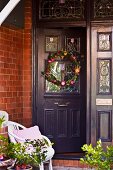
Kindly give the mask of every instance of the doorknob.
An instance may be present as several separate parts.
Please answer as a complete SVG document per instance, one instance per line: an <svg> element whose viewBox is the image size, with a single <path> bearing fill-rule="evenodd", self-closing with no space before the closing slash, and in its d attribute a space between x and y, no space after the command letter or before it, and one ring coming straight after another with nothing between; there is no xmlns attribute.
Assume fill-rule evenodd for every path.
<svg viewBox="0 0 113 170"><path fill-rule="evenodd" d="M56 102L54 104L59 106L60 107L67 107L70 103L71 102L67 102L63 104L58 104L60 103Z"/></svg>

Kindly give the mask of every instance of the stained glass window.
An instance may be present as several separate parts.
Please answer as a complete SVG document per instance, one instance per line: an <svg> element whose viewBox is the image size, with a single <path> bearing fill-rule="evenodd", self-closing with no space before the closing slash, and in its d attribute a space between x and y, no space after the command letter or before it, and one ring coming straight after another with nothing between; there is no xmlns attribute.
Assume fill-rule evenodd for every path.
<svg viewBox="0 0 113 170"><path fill-rule="evenodd" d="M72 19L83 20L84 18L85 0L41 0L40 7L41 7L40 18L43 19L58 19L62 18L69 19L71 18Z"/></svg>
<svg viewBox="0 0 113 170"><path fill-rule="evenodd" d="M66 46L65 44L67 51L75 51L80 53L80 38L70 37L66 37L66 41L65 39L66 43Z"/></svg>
<svg viewBox="0 0 113 170"><path fill-rule="evenodd" d="M101 18L105 19L103 18L108 18L108 19L112 17L113 17L113 0L94 0L94 18L99 18L103 19Z"/></svg>
<svg viewBox="0 0 113 170"><path fill-rule="evenodd" d="M111 94L111 60L109 59L98 59L97 62L98 60L97 67L97 82L98 88L97 86L98 92L98 94Z"/></svg>
<svg viewBox="0 0 113 170"><path fill-rule="evenodd" d="M111 32L107 33L100 33L99 31L98 36L98 51L111 51L112 44L111 37Z"/></svg>
<svg viewBox="0 0 113 170"><path fill-rule="evenodd" d="M48 52L53 52L58 51L58 36L46 36L46 39L45 43L46 41L45 48L46 48L45 51Z"/></svg>

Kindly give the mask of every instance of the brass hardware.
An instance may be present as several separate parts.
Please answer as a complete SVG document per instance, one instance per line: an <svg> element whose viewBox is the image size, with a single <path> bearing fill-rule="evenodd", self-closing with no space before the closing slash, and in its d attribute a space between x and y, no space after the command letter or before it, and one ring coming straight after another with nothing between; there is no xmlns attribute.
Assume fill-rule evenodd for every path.
<svg viewBox="0 0 113 170"><path fill-rule="evenodd" d="M67 107L69 105L65 104L61 104L57 106L61 107Z"/></svg>
<svg viewBox="0 0 113 170"><path fill-rule="evenodd" d="M67 107L70 103L71 102L67 102L63 104L58 104L60 103L56 102L54 104L59 106L60 107Z"/></svg>
<svg viewBox="0 0 113 170"><path fill-rule="evenodd" d="M56 105L58 105L58 102L53 103Z"/></svg>

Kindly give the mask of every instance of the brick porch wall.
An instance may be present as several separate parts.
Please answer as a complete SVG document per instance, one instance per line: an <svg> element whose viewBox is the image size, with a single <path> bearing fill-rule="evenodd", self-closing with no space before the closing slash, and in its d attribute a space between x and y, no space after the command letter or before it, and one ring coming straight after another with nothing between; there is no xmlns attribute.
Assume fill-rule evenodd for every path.
<svg viewBox="0 0 113 170"><path fill-rule="evenodd" d="M32 8L31 4L31 0L25 0L25 25L24 29L17 29L10 26L9 28L7 27L1 26L0 29L0 110L5 110L9 113L10 119L11 120L25 124L26 126L30 126L32 121L31 104L31 91L32 75L31 70L32 65L31 60L32 62L31 49L32 45L31 44L31 15L32 13L31 8ZM24 123L27 122L26 124Z"/></svg>
<svg viewBox="0 0 113 170"><path fill-rule="evenodd" d="M32 1L30 0L26 0L25 3L25 21L24 38L24 47L23 64L23 122L26 126L30 126L32 123L32 101L31 97L32 89Z"/></svg>
<svg viewBox="0 0 113 170"><path fill-rule="evenodd" d="M23 30L18 30L2 27L0 27L0 110L5 110L9 113L11 121L12 120L22 122L23 112L23 88L22 84L23 74L22 69L23 71Z"/></svg>

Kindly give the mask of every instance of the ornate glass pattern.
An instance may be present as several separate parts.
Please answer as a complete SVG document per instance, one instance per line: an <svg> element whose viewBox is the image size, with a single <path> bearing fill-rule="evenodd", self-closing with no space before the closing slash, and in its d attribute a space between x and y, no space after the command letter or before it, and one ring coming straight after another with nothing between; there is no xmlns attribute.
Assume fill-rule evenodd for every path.
<svg viewBox="0 0 113 170"><path fill-rule="evenodd" d="M94 0L94 18L104 18L107 17L105 18L113 17L113 0Z"/></svg>
<svg viewBox="0 0 113 170"><path fill-rule="evenodd" d="M62 79L62 81L66 79L68 76L68 78L73 75L72 74L70 67L71 67L71 64L68 62L63 62L55 61L54 63L53 61L53 65L51 71L51 72L57 79L57 80L61 81ZM79 93L80 91L80 80L78 79L74 85L70 85L67 89L64 85L64 87L62 86L58 86L46 80L46 92L65 92L63 93L72 92Z"/></svg>
<svg viewBox="0 0 113 170"><path fill-rule="evenodd" d="M112 47L111 34L111 32L105 33L107 32L104 33L100 32L97 34L98 42L98 51L111 51Z"/></svg>
<svg viewBox="0 0 113 170"><path fill-rule="evenodd" d="M55 37L51 36L46 36L46 52L54 52L58 51L58 36L53 36Z"/></svg>
<svg viewBox="0 0 113 170"><path fill-rule="evenodd" d="M98 70L97 75L98 79L97 83L98 85L97 90L98 88L98 94L111 94L111 59L98 59Z"/></svg>
<svg viewBox="0 0 113 170"><path fill-rule="evenodd" d="M62 2L58 0L41 0L40 9L41 7L41 14L40 18L42 19L46 18L44 19L56 19L65 18L70 19L68 18L75 19L83 20L84 18L84 14L85 0L66 0Z"/></svg>
<svg viewBox="0 0 113 170"><path fill-rule="evenodd" d="M71 37L66 37L66 47L67 51L75 51L80 53L80 38L75 38L73 37L69 38Z"/></svg>

